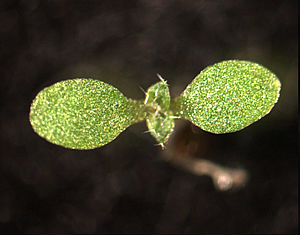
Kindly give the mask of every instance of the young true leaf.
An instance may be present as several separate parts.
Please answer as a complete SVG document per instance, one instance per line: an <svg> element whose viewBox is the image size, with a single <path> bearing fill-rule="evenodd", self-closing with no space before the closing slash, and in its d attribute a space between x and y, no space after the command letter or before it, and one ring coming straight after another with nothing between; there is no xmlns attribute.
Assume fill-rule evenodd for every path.
<svg viewBox="0 0 300 235"><path fill-rule="evenodd" d="M238 131L244 128L268 114L278 99L281 84L277 77L267 69L258 64L246 61L231 60L218 63L203 70L192 82L179 97L174 100L172 104L172 108L175 114L189 120L204 130L218 134Z"/></svg>
<svg viewBox="0 0 300 235"><path fill-rule="evenodd" d="M148 128L150 132L156 139L163 148L164 144L168 139L170 135L173 131L175 123L174 122L173 115L172 111L169 110L170 106L170 95L169 88L166 82L160 76L158 77L162 80L151 86L147 91L145 100L145 104L148 109L146 120Z"/></svg>
<svg viewBox="0 0 300 235"><path fill-rule="evenodd" d="M30 116L30 121L33 128L40 136L55 144L68 148L75 149L91 149L105 145L113 140L124 130L130 125L136 122L144 120L146 113L142 110L143 103L126 98L119 90L110 85L100 81L91 79L76 79L59 82L42 90L36 97L31 105Z"/></svg>

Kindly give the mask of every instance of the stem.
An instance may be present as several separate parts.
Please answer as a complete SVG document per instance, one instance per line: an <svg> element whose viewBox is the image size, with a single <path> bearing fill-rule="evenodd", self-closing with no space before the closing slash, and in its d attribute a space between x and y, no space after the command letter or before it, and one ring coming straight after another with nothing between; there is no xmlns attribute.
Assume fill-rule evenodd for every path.
<svg viewBox="0 0 300 235"><path fill-rule="evenodd" d="M183 157L176 154L169 154L165 158L165 160L168 160L175 165L180 167L198 176L205 175L210 176L213 180L214 184L217 189L222 191L226 191L230 189L236 189L241 188L245 186L249 179L249 174L246 170L237 168L237 169L226 168L220 165L214 163L208 160L199 159L192 157L185 156Z"/></svg>
<svg viewBox="0 0 300 235"><path fill-rule="evenodd" d="M180 97L172 98L170 104L170 109L173 113L173 115L179 118L181 118L180 110L182 110L181 103L181 97L179 96Z"/></svg>

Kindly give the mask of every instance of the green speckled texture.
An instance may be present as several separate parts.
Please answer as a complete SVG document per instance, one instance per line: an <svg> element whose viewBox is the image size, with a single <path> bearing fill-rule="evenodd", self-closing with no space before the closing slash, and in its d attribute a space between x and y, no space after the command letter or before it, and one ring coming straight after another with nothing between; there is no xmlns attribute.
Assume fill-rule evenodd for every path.
<svg viewBox="0 0 300 235"><path fill-rule="evenodd" d="M231 60L221 62L206 68L199 74L179 97L175 99L171 105L176 115L187 119L206 131L219 134L222 133L228 133L238 131L244 128L268 114L278 99L281 85L277 77L267 69L258 64L246 61Z"/></svg>
<svg viewBox="0 0 300 235"><path fill-rule="evenodd" d="M100 81L92 79L73 79L59 82L42 90L36 97L31 105L30 116L30 121L33 128L39 135L52 143L68 148L75 149L93 149L105 145L113 140L124 130L130 125L136 122L144 120L146 114L140 110L143 103L128 99L117 89L110 85Z"/></svg>
<svg viewBox="0 0 300 235"><path fill-rule="evenodd" d="M162 144L166 143L170 135L173 131L175 124L172 111L169 110L170 106L170 95L169 88L165 80L161 80L163 81L158 82L150 87L147 91L145 101L145 106L149 107L146 119L147 125L150 132L156 139L160 145L165 146Z"/></svg>
<svg viewBox="0 0 300 235"><path fill-rule="evenodd" d="M170 106L170 94L168 84L165 82L167 81L160 81L149 87L146 94L145 103L147 105L154 106L158 106L162 109L164 110L168 110Z"/></svg>
<svg viewBox="0 0 300 235"><path fill-rule="evenodd" d="M30 113L30 121L34 130L42 137L55 144L72 149L92 149L105 145L113 140L130 125L136 122L146 120L150 132L163 148L174 128L174 118L185 118L206 131L219 134L239 131L268 114L278 99L281 84L277 77L267 69L258 64L246 61L231 60L218 63L203 70L191 83L180 96L170 102L170 94L168 84L159 76L161 81L151 86L147 91L145 101L135 101L127 98L116 88L101 81L90 79L76 79L59 82L42 90L36 97L32 103Z"/></svg>
<svg viewBox="0 0 300 235"><path fill-rule="evenodd" d="M170 110L169 112L154 114L149 114L146 119L148 128L153 137L157 140L157 142L163 146L162 144L166 143L169 138L170 134L173 132L175 124L174 119L170 116L172 116L172 112Z"/></svg>

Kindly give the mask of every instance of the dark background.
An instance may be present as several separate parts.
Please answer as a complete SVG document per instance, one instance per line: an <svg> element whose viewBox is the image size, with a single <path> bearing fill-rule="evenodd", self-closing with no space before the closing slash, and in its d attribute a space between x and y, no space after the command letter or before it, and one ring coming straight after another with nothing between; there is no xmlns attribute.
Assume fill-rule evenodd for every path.
<svg viewBox="0 0 300 235"><path fill-rule="evenodd" d="M298 11L297 1L201 0L182 1L162 0L120 1L14 0L1 0L0 7L1 145L0 200L0 233L228 233L298 233L298 171L297 130ZM282 83L281 97L271 113L258 122L237 133L224 135L212 135L195 128L193 133L199 136L199 156L229 167L244 167L252 175L249 183L239 191L220 192L215 190L211 179L206 176L195 176L161 160L162 151L150 134L142 134L147 130L145 122L133 125L112 142L104 147L88 151L69 150L49 143L37 135L31 128L28 118L31 101L41 89L63 79L79 77L93 77L112 84L129 97L142 100L144 96L139 87L146 89L158 80L155 74L160 73L169 83L172 97L178 96L199 72L207 66L228 59L250 60L261 64L277 74ZM191 138L187 135L182 141L188 142Z"/></svg>

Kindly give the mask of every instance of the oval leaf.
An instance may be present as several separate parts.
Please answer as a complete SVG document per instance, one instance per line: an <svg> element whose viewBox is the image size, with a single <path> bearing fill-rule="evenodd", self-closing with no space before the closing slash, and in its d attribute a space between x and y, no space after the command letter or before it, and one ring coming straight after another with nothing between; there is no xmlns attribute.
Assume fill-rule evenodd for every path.
<svg viewBox="0 0 300 235"><path fill-rule="evenodd" d="M32 126L36 133L50 142L67 148L76 149L93 149L105 145L113 140L124 130L130 125L136 122L141 121L145 118L145 114L141 110L142 103L127 99L119 90L112 86L101 81L90 79L73 79L59 82L42 90L32 102L30 113L30 121Z"/></svg>
<svg viewBox="0 0 300 235"><path fill-rule="evenodd" d="M244 128L268 114L278 99L281 84L277 77L267 69L258 64L246 61L231 60L218 63L203 70L193 81L178 98L175 99L173 105L176 115L186 118L204 130L214 133L228 133L238 131Z"/></svg>
<svg viewBox="0 0 300 235"><path fill-rule="evenodd" d="M169 110L170 104L170 95L169 88L166 81L164 81L160 76L158 77L162 80L151 86L147 91L145 101L145 106L149 107L146 118L146 122L149 130L153 137L155 137L159 144L163 147L163 145L168 139L170 135L173 131L175 124L172 111Z"/></svg>
<svg viewBox="0 0 300 235"><path fill-rule="evenodd" d="M162 80L163 81L158 82L153 85L149 87L146 93L145 104L152 107L159 107L164 110L168 110L170 106L170 102L171 98L170 97L170 93L168 85L166 81Z"/></svg>

